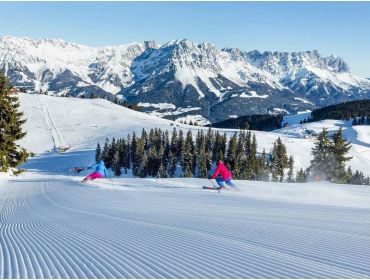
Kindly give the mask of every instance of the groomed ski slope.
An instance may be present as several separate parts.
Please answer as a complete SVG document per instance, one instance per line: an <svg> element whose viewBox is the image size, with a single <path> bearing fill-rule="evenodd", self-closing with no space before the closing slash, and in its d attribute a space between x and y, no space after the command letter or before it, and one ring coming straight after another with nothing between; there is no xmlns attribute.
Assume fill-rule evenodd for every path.
<svg viewBox="0 0 370 280"><path fill-rule="evenodd" d="M159 127L172 129L171 122L122 108L102 100L85 100L21 94L21 105L28 119L26 126L28 134L22 144L39 154L22 167L29 170L17 177L0 175L0 278L370 278L370 188L362 186L338 185L326 183L286 184L246 181L237 181L240 191L210 191L201 189L209 181L202 179L165 179L109 178L87 184L78 183L85 174L75 175L69 172L69 167L93 163L95 142L114 136L121 137L134 130L140 132L141 128ZM298 152L296 158L301 163L309 162L308 154L312 139L302 138L300 128L292 126L286 130L268 133L259 131L256 135L261 148L281 136L291 152ZM356 127L346 132L357 131L351 137L358 140L357 147L367 151L369 146L367 128ZM61 145L70 147L65 153L56 152ZM366 153L362 152L364 161L363 167L367 169ZM354 149L353 153L361 153Z"/></svg>
<svg viewBox="0 0 370 280"><path fill-rule="evenodd" d="M31 176L0 184L0 231L1 235L0 278L370 278L370 208L370 191L362 187L306 184L300 189L301 185L283 185L267 183L239 182L240 192L226 191L220 193L202 190L198 187L208 182L202 179L109 179L87 185L75 182L71 178L60 176L41 177ZM324 195L319 201L315 201L315 196ZM315 189L310 197L309 188Z"/></svg>

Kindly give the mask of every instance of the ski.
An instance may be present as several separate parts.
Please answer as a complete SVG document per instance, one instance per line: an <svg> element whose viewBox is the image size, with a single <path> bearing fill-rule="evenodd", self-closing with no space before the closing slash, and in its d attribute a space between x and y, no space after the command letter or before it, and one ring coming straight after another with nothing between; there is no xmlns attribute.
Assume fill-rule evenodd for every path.
<svg viewBox="0 0 370 280"><path fill-rule="evenodd" d="M223 189L223 187L213 187L203 186L203 189L210 190L215 190L219 191Z"/></svg>

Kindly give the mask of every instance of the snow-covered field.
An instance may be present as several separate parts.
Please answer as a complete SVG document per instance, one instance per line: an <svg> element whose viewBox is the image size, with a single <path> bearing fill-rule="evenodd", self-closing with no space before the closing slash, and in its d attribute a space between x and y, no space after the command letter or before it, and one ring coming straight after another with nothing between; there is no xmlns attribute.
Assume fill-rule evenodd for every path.
<svg viewBox="0 0 370 280"><path fill-rule="evenodd" d="M97 141L103 142L106 137L121 137L133 131L139 132L142 128L158 127L172 129L171 122L123 108L102 100L86 100L21 94L21 106L28 119L26 126L28 134L21 144L39 154L22 167L29 170L17 177L0 175L0 278L301 278L370 278L370 188L362 186L336 185L327 183L286 184L245 181L237 181L240 191L224 191L220 193L200 189L209 182L202 179L163 179L109 178L87 184L78 183L82 176L68 172L70 167L92 163ZM297 165L308 166L313 139L306 136L305 129L319 131L323 125L333 130L343 125L346 136L354 143L351 153L355 156L351 163L370 176L370 127L351 127L346 122L326 121L322 123L294 125L276 132L256 132L259 148L269 148L279 135L287 145L289 153L294 154ZM64 154L54 151L58 147L70 147ZM231 134L233 130L224 130Z"/></svg>

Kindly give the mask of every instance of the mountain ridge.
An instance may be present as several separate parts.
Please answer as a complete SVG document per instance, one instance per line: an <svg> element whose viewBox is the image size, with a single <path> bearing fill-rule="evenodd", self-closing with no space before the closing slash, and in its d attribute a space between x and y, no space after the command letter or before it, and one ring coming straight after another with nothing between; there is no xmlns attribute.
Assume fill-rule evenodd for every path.
<svg viewBox="0 0 370 280"><path fill-rule="evenodd" d="M236 115L268 113L293 113L350 100L370 98L370 81L351 74L349 66L342 58L335 56L321 56L318 51L287 52L276 52L244 51L237 48L229 48L219 49L210 43L198 43L184 39L171 41L161 45L153 41L95 48L67 42L60 39L47 39L37 40L4 36L0 40L0 66L13 84L31 91L47 91L57 95L83 97L95 96L112 100L117 97L142 105L144 111L170 119L180 119L189 115L197 116L204 123L224 120ZM168 104L163 107L158 104Z"/></svg>

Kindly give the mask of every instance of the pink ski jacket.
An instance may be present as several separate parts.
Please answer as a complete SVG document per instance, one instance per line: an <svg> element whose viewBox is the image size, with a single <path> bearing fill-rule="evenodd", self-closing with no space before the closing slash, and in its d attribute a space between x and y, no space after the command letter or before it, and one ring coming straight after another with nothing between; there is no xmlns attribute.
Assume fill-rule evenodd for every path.
<svg viewBox="0 0 370 280"><path fill-rule="evenodd" d="M226 167L221 161L217 166L217 167L214 173L211 178L211 179L215 179L219 174L225 181L228 180L232 179L232 175L231 174Z"/></svg>

